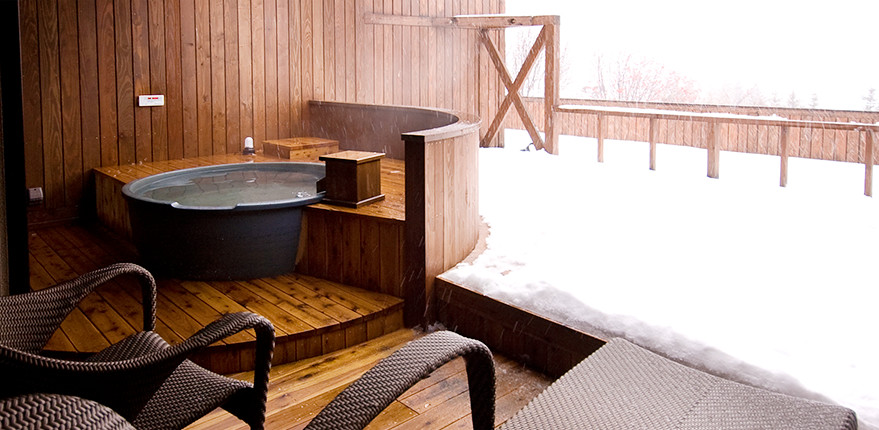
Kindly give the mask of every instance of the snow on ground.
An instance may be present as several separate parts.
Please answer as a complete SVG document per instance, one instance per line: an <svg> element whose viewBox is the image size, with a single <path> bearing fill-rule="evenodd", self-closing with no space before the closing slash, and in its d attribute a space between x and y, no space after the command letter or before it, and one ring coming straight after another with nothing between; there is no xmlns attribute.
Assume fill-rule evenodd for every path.
<svg viewBox="0 0 879 430"><path fill-rule="evenodd" d="M874 331L879 325L879 314L875 310L879 291L876 273L879 238L879 199L863 196L863 165L790 158L788 188L779 188L779 157L721 152L720 179L706 178L707 155L704 150L666 145L657 147L657 171L648 170L648 145L643 142L606 141L605 163L596 163L596 140L563 135L558 156L520 150L529 140L524 132L507 130L507 149L480 149L480 212L490 228L486 251L471 264L462 264L443 275L451 280L600 336L622 336L660 353L724 377L794 395L842 404L857 411L863 429L879 429L879 352Z"/></svg>

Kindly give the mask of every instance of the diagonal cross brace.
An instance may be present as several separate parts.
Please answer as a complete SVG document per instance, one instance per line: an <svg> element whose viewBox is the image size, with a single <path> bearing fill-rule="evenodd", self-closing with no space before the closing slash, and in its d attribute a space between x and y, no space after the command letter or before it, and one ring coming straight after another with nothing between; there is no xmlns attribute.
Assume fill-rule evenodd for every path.
<svg viewBox="0 0 879 430"><path fill-rule="evenodd" d="M536 39L514 81L511 80L503 61L487 34L487 30L483 29L479 31L480 40L487 50L507 90L507 94L499 108L483 139L483 144L492 140L497 132L511 104L516 105L516 110L537 149L544 149L544 143L532 121L518 92L540 52L545 46L548 36L547 27L544 26Z"/></svg>

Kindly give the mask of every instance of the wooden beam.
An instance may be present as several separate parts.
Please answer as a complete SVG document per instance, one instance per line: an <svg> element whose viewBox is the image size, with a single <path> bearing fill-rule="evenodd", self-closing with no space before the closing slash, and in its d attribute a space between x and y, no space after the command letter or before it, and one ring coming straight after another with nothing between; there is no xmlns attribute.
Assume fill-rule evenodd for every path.
<svg viewBox="0 0 879 430"><path fill-rule="evenodd" d="M790 127L781 127L780 144L781 144L780 153L781 158L780 177L780 187L786 187L788 178L788 167Z"/></svg>
<svg viewBox="0 0 879 430"><path fill-rule="evenodd" d="M652 118L649 122L649 137L650 155L649 166L650 170L656 170L656 131L657 119Z"/></svg>
<svg viewBox="0 0 879 430"><path fill-rule="evenodd" d="M517 26L559 25L559 16L550 15L548 16L513 16L491 15L460 15L452 18L452 22L459 27L463 28L496 29L500 29Z"/></svg>
<svg viewBox="0 0 879 430"><path fill-rule="evenodd" d="M604 119L604 114L597 114L597 136L598 152L597 159L598 157L598 162L603 163L604 161L604 135L603 131Z"/></svg>
<svg viewBox="0 0 879 430"><path fill-rule="evenodd" d="M867 196L872 196L873 173L874 157L873 153L874 139L874 132L871 130L867 130L866 134L865 157L864 161L865 165L865 179L864 194Z"/></svg>
<svg viewBox="0 0 879 430"><path fill-rule="evenodd" d="M720 150L718 142L720 123L714 123L709 127L708 144L708 177L715 178L715 179L719 178L719 160Z"/></svg>
<svg viewBox="0 0 879 430"><path fill-rule="evenodd" d="M534 44L522 68L517 76L518 85L511 80L504 63L490 39L486 30L480 31L480 40L485 47L503 83L509 92L501 106L504 110L499 110L493 122L482 141L487 142L491 140L499 127L498 116L502 120L509 106L507 98L513 103L525 127L538 150L543 148L543 140L540 136L518 93L518 90L530 68L529 60L532 65L535 58L540 49L540 45L545 44L546 32L544 27ZM528 69L524 68L528 64Z"/></svg>
<svg viewBox="0 0 879 430"><path fill-rule="evenodd" d="M558 144L559 128L556 123L556 108L559 104L560 60L560 29L558 19L556 19L554 23L546 24L542 30L548 32L545 47L545 81L544 114L545 118L544 129L545 134L544 137L547 151L552 154L558 154Z"/></svg>
<svg viewBox="0 0 879 430"><path fill-rule="evenodd" d="M402 16L398 15L381 14L373 13L367 13L363 15L364 19L364 23L376 25L394 25L424 27L454 27L455 23L453 18L443 17Z"/></svg>

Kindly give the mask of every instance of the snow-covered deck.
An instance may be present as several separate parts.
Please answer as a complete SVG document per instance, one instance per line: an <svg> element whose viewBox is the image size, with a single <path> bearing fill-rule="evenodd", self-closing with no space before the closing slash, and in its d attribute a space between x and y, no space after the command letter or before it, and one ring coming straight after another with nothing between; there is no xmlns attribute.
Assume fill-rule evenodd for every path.
<svg viewBox="0 0 879 430"><path fill-rule="evenodd" d="M478 258L443 275L450 280L601 337L622 336L673 358L726 377L786 393L843 404L857 411L863 429L879 426L879 348L870 339L879 319L875 312L879 201L860 194L864 165L791 158L791 181L785 189L777 186L777 157L723 152L724 176L720 179L705 178L705 150L659 145L660 169L648 171L646 142L608 142L605 164L594 162L596 140L563 136L560 156L518 151L512 145L529 142L522 132L508 132L508 149L480 150L480 212L491 228L486 251ZM522 205L523 197L533 198L537 204Z"/></svg>

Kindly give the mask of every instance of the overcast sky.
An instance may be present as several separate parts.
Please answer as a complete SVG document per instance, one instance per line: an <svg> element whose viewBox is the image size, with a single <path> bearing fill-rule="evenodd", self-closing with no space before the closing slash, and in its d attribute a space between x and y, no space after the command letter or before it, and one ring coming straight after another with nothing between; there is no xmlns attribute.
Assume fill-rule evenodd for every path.
<svg viewBox="0 0 879 430"><path fill-rule="evenodd" d="M556 14L562 17L562 43L568 45L568 55L582 59L572 62L575 67L600 52L610 55L625 53L647 56L701 83L707 89L728 85L757 86L766 94L774 92L783 100L793 91L804 104L816 93L821 107L845 109L863 109L863 97L871 87L879 89L879 0L837 0L833 2L774 0L707 1L703 0L616 0L612 1L506 0L507 14L543 15Z"/></svg>

